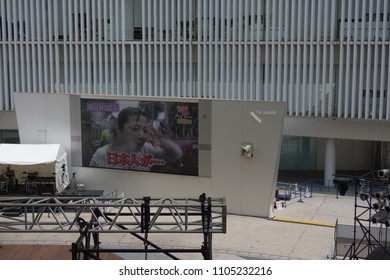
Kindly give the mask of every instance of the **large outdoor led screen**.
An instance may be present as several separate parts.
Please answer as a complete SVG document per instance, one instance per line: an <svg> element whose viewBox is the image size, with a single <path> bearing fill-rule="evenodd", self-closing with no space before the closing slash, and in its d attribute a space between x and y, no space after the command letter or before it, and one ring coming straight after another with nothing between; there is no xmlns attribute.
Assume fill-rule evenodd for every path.
<svg viewBox="0 0 390 280"><path fill-rule="evenodd" d="M121 169L198 176L198 103L181 102L139 101L95 99L81 99L81 107L83 166L92 167Z"/></svg>

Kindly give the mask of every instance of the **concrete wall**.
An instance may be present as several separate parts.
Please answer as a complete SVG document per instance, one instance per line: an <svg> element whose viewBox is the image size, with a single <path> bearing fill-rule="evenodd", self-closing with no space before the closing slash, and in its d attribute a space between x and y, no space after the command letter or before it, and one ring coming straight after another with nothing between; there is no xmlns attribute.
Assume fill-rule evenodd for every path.
<svg viewBox="0 0 390 280"><path fill-rule="evenodd" d="M242 214L251 214L255 211L264 215L269 209L274 192L269 187L276 184L279 161L281 135L284 107L283 103L251 102L213 101L212 106L212 187L212 193L214 197L227 196L228 210L232 207ZM240 156L240 147L242 143L253 143L253 157L249 158ZM255 115L261 120L261 124L250 114Z"/></svg>
<svg viewBox="0 0 390 280"><path fill-rule="evenodd" d="M229 213L267 217L272 216L272 208L280 155L280 148L285 104L278 102L233 101L199 100L199 161L200 165L199 172L200 176L186 176L130 171L101 169L77 166L76 156L79 151L81 128L78 113L79 96L73 95L58 95L15 93L15 100L21 143L60 143L68 153L68 167L70 174L76 172L77 182L84 184L87 189L102 189L106 192L117 190L124 193L128 197L140 197L144 196L181 198L186 197L197 197L202 193L214 197L226 197L227 207ZM241 155L241 146L244 142L253 144L253 157L248 158Z"/></svg>
<svg viewBox="0 0 390 280"><path fill-rule="evenodd" d="M389 133L389 122L384 120L383 121L373 120L357 120L336 118L304 117L292 116L290 117L286 116L284 122L283 135L297 136L322 138L345 139L356 140L379 141L383 141L387 142L390 138Z"/></svg>
<svg viewBox="0 0 390 280"><path fill-rule="evenodd" d="M70 95L36 94L25 93L23 94L14 94L15 106L17 103L17 108L15 107L19 133L20 141L23 144L61 144L68 155L68 165L71 161L71 157L70 152L71 148L70 113Z"/></svg>

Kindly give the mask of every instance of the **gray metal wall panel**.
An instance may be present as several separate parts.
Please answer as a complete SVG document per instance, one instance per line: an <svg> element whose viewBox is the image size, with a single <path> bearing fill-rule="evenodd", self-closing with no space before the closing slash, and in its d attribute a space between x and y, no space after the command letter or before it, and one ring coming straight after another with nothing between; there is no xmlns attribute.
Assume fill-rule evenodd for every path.
<svg viewBox="0 0 390 280"><path fill-rule="evenodd" d="M0 129L18 130L16 129L18 129L16 113L15 111L0 111Z"/></svg>

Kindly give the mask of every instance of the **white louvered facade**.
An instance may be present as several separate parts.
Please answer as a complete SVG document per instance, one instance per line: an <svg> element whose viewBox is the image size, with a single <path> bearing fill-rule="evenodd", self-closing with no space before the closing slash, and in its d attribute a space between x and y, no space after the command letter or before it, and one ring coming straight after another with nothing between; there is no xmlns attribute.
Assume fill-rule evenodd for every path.
<svg viewBox="0 0 390 280"><path fill-rule="evenodd" d="M253 100L287 101L287 115L357 119L390 120L390 75L389 62L390 0L167 0L0 0L0 110L14 110L12 92L80 93L97 95L102 94L136 96L177 97Z"/></svg>

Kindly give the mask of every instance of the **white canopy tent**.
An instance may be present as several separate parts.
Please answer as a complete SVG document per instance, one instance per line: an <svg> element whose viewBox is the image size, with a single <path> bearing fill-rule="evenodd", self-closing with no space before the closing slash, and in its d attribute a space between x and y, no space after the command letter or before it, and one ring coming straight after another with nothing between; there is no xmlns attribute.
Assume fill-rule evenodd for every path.
<svg viewBox="0 0 390 280"><path fill-rule="evenodd" d="M61 192L69 185L69 178L67 168L67 155L64 149L58 144L0 144L0 170L1 174L5 174L7 167L15 171L15 176L19 181L23 181L26 173L34 172L38 172L38 176L47 177L55 177L56 191Z"/></svg>

